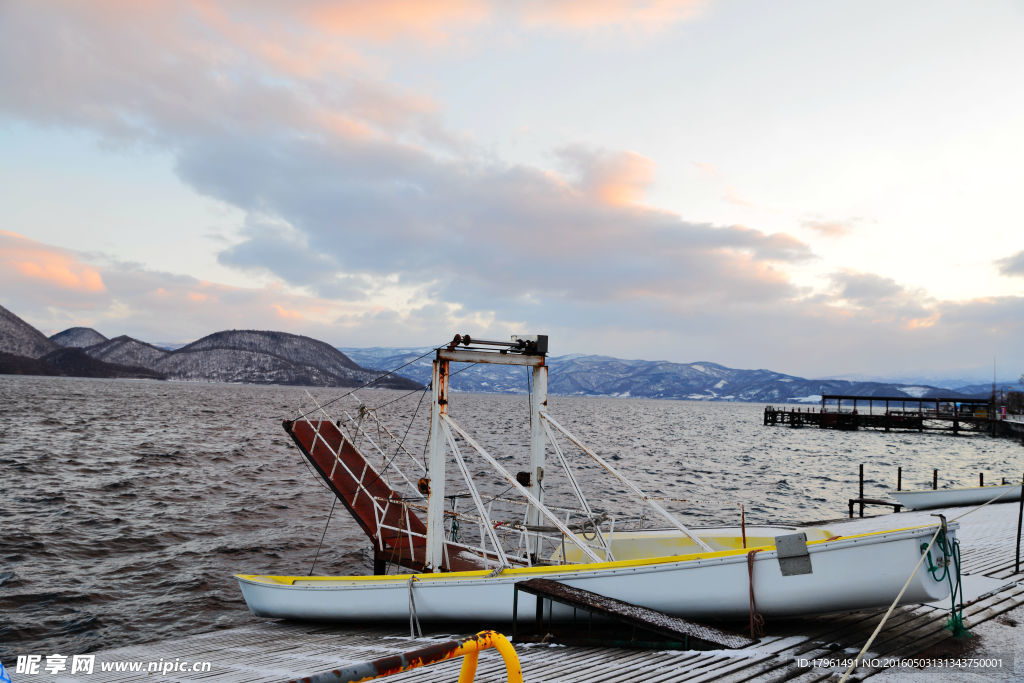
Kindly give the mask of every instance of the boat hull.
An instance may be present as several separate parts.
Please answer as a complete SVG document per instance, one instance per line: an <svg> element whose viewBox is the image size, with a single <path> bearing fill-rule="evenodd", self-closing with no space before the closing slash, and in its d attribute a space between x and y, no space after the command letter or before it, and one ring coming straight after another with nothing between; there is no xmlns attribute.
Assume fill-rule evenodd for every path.
<svg viewBox="0 0 1024 683"><path fill-rule="evenodd" d="M979 487L924 490L902 491L891 492L891 496L905 507L911 509L928 509L983 504L999 496L998 502L1008 502L1020 500L1021 496L1021 484Z"/></svg>
<svg viewBox="0 0 1024 683"><path fill-rule="evenodd" d="M469 572L367 577L299 577L237 576L245 599L253 614L267 617L345 621L409 620L411 589L417 615L421 620L465 620L512 621L514 583L533 578L547 578L596 593L683 617L732 618L748 616L750 607L748 549L684 556L592 564L509 569L494 577L487 572ZM753 584L758 609L764 616L784 616L858 609L886 605L893 600L921 557L921 546L935 534L935 525L852 536L807 544L812 572L784 577L774 545L754 553ZM901 602L908 603L932 602L948 595L947 584L931 578L925 561L915 574ZM519 614L532 615L536 597L520 592ZM941 554L935 547L930 551L936 564ZM950 537L955 534L955 524L950 526Z"/></svg>

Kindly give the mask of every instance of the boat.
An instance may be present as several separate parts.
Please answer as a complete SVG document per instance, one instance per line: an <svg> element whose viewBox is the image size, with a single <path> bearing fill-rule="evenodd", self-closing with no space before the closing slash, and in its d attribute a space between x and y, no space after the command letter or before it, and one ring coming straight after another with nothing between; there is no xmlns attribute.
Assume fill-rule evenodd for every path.
<svg viewBox="0 0 1024 683"><path fill-rule="evenodd" d="M956 523L940 523L841 536L824 527L747 526L741 512L740 526L709 529L690 528L668 509L666 500L649 495L553 417L547 407L546 336L514 337L511 342L488 341L457 334L450 344L434 349L427 464L420 461L366 404L335 418L319 403L283 425L307 460L342 502L373 544L374 575L362 576L235 575L252 614L265 617L365 622L410 619L512 621L515 601L528 615L536 607L535 596L514 591L517 582L540 577L676 616L723 618L812 614L889 605L907 582L902 603L932 602L949 595L948 581L937 579L935 570L955 562ZM449 364L461 362L527 366L531 376L528 466L515 474L506 467L511 457L495 457L450 415L448 395ZM624 512L605 497L584 492L583 475L594 478L598 473L636 502ZM372 463L365 450L380 456L380 464ZM655 529L647 515L662 519Z"/></svg>
<svg viewBox="0 0 1024 683"><path fill-rule="evenodd" d="M890 604L936 530L934 524L898 530L838 537L806 543L812 571L804 574L786 576L775 545L712 552L584 564L509 568L497 573L487 570L371 576L328 577L237 575L243 594L252 614L265 617L345 621L409 620L411 597L419 619L441 621L512 621L514 583L542 577L677 616L722 619L748 617L751 608L750 587L752 582L758 612L764 616L790 616L878 607ZM902 604L931 602L948 596L947 583L936 581L922 564L903 597ZM946 559L933 550L932 564L939 567ZM532 614L534 606L523 601L521 613ZM752 572L748 567L747 554L756 551ZM950 539L954 538L955 523L950 525Z"/></svg>
<svg viewBox="0 0 1024 683"><path fill-rule="evenodd" d="M1000 502L1017 501L1021 499L1022 484L992 485L987 486L895 491L890 493L903 507L918 510L983 504L996 498Z"/></svg>

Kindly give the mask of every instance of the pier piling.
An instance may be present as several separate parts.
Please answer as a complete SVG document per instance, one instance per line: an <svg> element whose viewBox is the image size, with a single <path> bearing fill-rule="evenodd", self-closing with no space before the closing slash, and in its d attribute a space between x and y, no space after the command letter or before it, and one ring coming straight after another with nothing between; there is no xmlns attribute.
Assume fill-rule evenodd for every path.
<svg viewBox="0 0 1024 683"><path fill-rule="evenodd" d="M853 519L854 513L854 506L859 504L859 517L864 517L864 512L865 506L869 504L874 505L892 506L894 512L900 512L902 508L901 504L886 500L864 497L864 464L859 464L859 497L848 499L848 505L849 517ZM901 466L898 470L898 476L901 481L902 469Z"/></svg>
<svg viewBox="0 0 1024 683"><path fill-rule="evenodd" d="M1021 541L1022 521L1024 521L1024 476L1023 474L1021 480L1022 490L1022 494L1019 505L1018 512L1018 523L1016 547L1015 568L1015 574L1020 574L1020 559Z"/></svg>

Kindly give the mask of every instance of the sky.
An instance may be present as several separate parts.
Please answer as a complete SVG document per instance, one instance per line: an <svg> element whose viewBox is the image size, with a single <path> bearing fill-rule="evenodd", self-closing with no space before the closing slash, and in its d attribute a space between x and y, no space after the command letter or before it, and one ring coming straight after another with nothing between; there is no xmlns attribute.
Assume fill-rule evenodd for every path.
<svg viewBox="0 0 1024 683"><path fill-rule="evenodd" d="M511 334L549 334L552 354L580 353L770 369L806 377L987 377L1024 372L1024 237L1020 196L1024 175L1024 6L1016 0L962 1L791 0L769 3L728 0L375 0L166 0L0 0L0 303L49 335L73 325L161 344L187 342L222 329L271 329L312 336L338 346L436 346L458 333L501 339Z"/></svg>

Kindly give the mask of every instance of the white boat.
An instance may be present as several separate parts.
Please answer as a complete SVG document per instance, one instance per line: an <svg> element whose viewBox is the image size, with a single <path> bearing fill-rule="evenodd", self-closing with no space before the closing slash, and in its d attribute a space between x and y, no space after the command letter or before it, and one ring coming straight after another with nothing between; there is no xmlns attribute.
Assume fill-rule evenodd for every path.
<svg viewBox="0 0 1024 683"><path fill-rule="evenodd" d="M1022 484L1005 485L902 491L894 491L889 494L907 509L928 509L982 504L994 499L998 498L998 502L1007 502L1020 500Z"/></svg>
<svg viewBox="0 0 1024 683"><path fill-rule="evenodd" d="M362 404L355 416L345 413L337 420L319 407L284 425L312 466L326 481L373 542L375 571L372 576L305 576L237 575L241 590L252 613L265 617L360 621L409 619L413 611L421 619L505 621L512 619L515 582L540 577L678 616L726 618L750 616L754 601L760 614L775 616L830 612L888 605L911 576L903 603L931 602L948 595L948 581L935 579L929 569L951 565L956 525L947 527L943 543L928 550L930 558L922 562L922 551L938 531L936 524L840 537L824 528L746 527L720 529L690 529L656 499L648 495L552 417L547 410L546 336L491 343L457 335L452 344L437 349L433 372L428 466L402 447L385 447L384 438L395 436L379 423L366 428L376 413ZM531 369L529 466L514 475L448 414L449 362L519 364ZM624 519L609 497L587 496L575 474L579 465L568 456L583 453L591 479L598 473L638 502L629 510L640 521ZM362 454L363 443L380 453L382 464L377 468ZM669 528L651 530L645 516L658 515ZM413 573L387 575L385 561L410 569ZM536 598L523 592L520 609L533 610ZM456 499L472 499L469 509L455 510ZM445 468L454 463L463 480L449 476ZM481 492L489 476L492 496ZM419 470L403 471L397 461Z"/></svg>
<svg viewBox="0 0 1024 683"><path fill-rule="evenodd" d="M921 546L931 540L937 528L933 525L806 542L811 572L784 576L776 546L761 546L755 554L751 579L746 558L752 547L675 556L573 565L509 568L496 575L488 570L381 576L318 577L241 575L237 577L252 614L266 617L350 621L409 620L411 594L417 616L425 620L512 621L514 582L535 578L547 578L610 597L679 616L718 619L747 617L751 611L750 586L752 581L757 610L764 616L783 616L849 610L888 605L898 593L921 556ZM947 582L933 579L926 562L920 566L903 597L902 603L931 602L948 596ZM518 598L520 614L533 615L535 597L523 592ZM947 560L933 547L932 566L940 566ZM949 525L949 539L954 539L956 524Z"/></svg>

